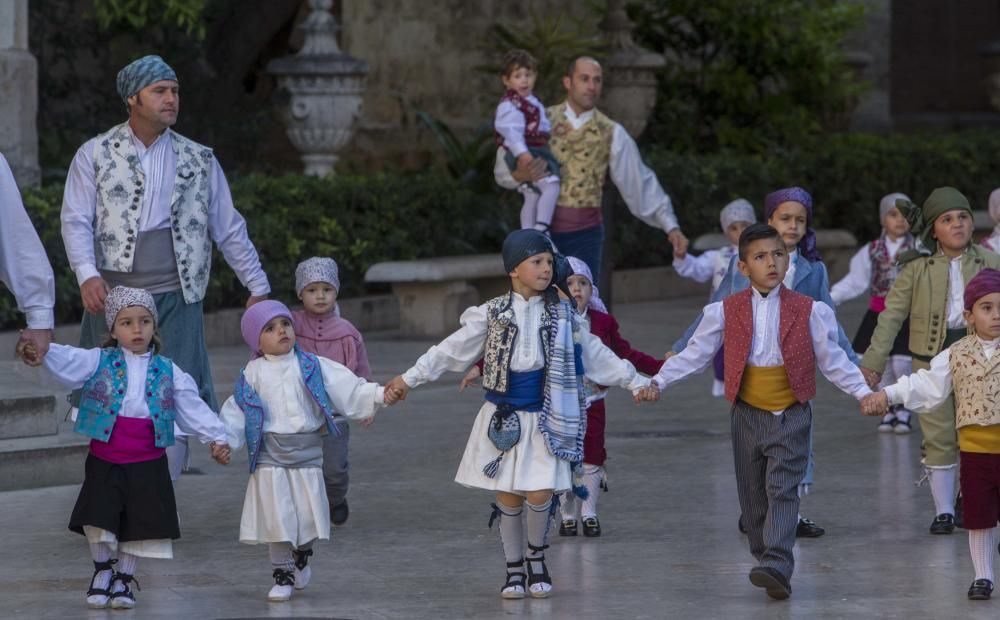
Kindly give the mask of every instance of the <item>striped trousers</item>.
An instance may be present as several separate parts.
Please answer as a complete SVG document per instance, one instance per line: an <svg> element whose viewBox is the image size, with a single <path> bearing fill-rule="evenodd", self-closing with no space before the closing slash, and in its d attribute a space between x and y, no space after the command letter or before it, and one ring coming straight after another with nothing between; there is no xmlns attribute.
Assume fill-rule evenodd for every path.
<svg viewBox="0 0 1000 620"><path fill-rule="evenodd" d="M738 399L731 409L731 427L737 488L743 523L747 531L751 553L761 566L776 569L790 580L794 567L793 551L799 510L798 486L805 475L809 459L812 413L810 405L796 403L779 415L753 407Z"/></svg>

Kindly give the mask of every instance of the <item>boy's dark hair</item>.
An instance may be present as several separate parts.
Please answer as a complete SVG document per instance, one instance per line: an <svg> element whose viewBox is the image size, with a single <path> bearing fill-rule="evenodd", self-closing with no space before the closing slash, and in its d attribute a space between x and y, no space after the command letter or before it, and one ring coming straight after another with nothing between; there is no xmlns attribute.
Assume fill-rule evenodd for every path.
<svg viewBox="0 0 1000 620"><path fill-rule="evenodd" d="M537 72L537 61L530 53L522 49L514 49L509 51L504 55L501 65L502 68L501 75L505 77L509 76L517 69L522 67L531 71Z"/></svg>
<svg viewBox="0 0 1000 620"><path fill-rule="evenodd" d="M744 229L740 236L738 246L739 260L745 262L747 249L752 242L769 239L775 239L780 238L780 235L774 227L764 223L754 223Z"/></svg>

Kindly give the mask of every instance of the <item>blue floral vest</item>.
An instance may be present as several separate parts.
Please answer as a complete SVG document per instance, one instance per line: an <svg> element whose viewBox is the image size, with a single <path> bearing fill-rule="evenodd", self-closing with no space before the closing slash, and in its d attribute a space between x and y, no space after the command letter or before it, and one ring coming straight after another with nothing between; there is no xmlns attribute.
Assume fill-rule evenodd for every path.
<svg viewBox="0 0 1000 620"><path fill-rule="evenodd" d="M127 390L127 369L121 348L103 348L97 372L83 385L77 420L73 430L93 439L105 442L109 441L117 416L121 412ZM155 430L154 445L163 448L174 444L174 428L173 363L167 358L154 354L149 361L145 385L146 401Z"/></svg>
<svg viewBox="0 0 1000 620"><path fill-rule="evenodd" d="M237 404L246 416L245 430L247 447L249 455L249 470L251 474L255 471L263 437L263 425L267 412L259 396L246 379L242 370L234 390L234 397ZM316 356L302 351L296 345L295 352L307 391L322 411L329 431L337 435L341 434L334 420L334 412L325 387L320 364Z"/></svg>

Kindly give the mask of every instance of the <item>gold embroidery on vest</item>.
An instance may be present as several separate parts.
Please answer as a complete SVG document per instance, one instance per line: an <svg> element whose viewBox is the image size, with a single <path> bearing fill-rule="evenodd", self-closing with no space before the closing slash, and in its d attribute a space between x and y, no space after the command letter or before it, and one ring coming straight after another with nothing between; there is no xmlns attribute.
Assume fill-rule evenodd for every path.
<svg viewBox="0 0 1000 620"><path fill-rule="evenodd" d="M548 145L561 165L561 187L557 205L561 207L574 208L592 208L600 206L603 188L609 166L614 123L595 108L593 117L575 131L565 116L566 103L548 108L547 113L553 128Z"/></svg>

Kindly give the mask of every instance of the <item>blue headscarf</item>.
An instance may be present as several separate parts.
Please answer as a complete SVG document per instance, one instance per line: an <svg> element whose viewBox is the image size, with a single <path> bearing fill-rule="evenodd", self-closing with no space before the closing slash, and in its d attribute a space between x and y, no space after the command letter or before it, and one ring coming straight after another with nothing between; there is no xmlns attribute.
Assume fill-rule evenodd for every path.
<svg viewBox="0 0 1000 620"><path fill-rule="evenodd" d="M116 81L117 91L123 101L127 103L127 98L134 95L147 86L158 81L165 80L178 81L174 71L159 55L147 55L132 62L119 71Z"/></svg>
<svg viewBox="0 0 1000 620"><path fill-rule="evenodd" d="M785 202L793 201L804 205L807 214L806 233L798 244L798 248L803 257L814 262L822 260L817 248L815 229L811 228L813 219L813 199L807 191L800 187L790 187L775 191L765 196L764 215L765 222L769 220L779 205Z"/></svg>

